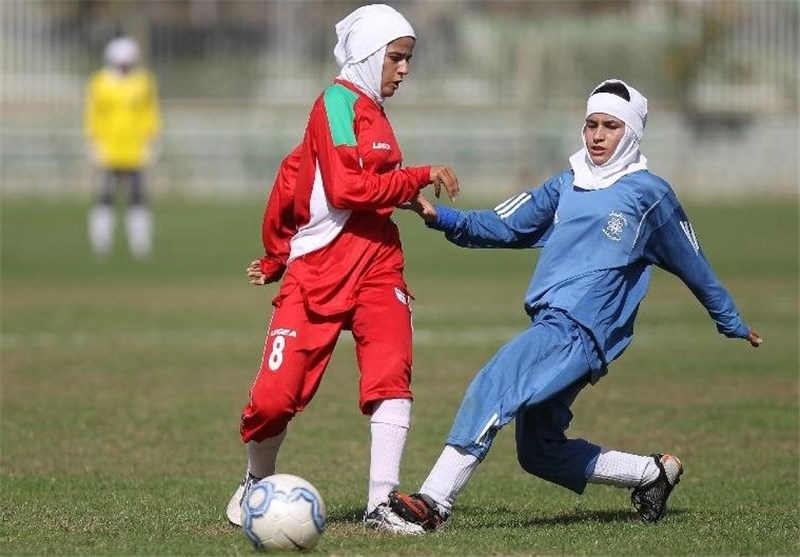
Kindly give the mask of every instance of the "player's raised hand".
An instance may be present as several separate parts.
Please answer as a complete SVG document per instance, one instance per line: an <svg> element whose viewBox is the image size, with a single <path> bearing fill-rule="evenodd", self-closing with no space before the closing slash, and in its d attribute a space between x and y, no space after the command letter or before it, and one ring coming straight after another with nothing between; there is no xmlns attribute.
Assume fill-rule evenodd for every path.
<svg viewBox="0 0 800 557"><path fill-rule="evenodd" d="M747 339L751 346L757 348L762 344L763 340L754 330L750 329Z"/></svg>
<svg viewBox="0 0 800 557"><path fill-rule="evenodd" d="M262 286L267 284L267 278L264 274L261 268L260 260L253 260L249 265L246 270L246 271L250 284L256 286Z"/></svg>
<svg viewBox="0 0 800 557"><path fill-rule="evenodd" d="M452 169L446 166L435 165L430 168L430 181L434 186L434 194L436 198L440 197L442 186L447 192L448 196L452 201L457 196L460 190L457 176Z"/></svg>

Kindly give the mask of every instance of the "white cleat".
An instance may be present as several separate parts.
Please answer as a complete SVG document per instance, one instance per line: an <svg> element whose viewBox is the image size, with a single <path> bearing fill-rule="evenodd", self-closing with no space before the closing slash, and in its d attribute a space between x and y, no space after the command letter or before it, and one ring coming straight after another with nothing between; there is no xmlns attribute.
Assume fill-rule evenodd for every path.
<svg viewBox="0 0 800 557"><path fill-rule="evenodd" d="M421 535L426 532L421 526L405 520L392 510L388 503L382 503L369 513L364 516L363 521L364 525L367 529L379 531L388 533L404 535Z"/></svg>
<svg viewBox="0 0 800 557"><path fill-rule="evenodd" d="M241 511L241 506L245 496L259 479L251 475L248 471L229 501L226 511L226 516L230 524L241 527L242 522Z"/></svg>

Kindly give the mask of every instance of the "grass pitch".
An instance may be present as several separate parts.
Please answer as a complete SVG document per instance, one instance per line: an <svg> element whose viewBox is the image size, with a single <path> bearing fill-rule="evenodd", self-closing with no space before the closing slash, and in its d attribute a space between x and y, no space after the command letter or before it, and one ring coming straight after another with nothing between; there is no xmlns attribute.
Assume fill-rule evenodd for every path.
<svg viewBox="0 0 800 557"><path fill-rule="evenodd" d="M275 287L253 288L244 280L245 265L260 253L260 204L193 204L164 201L156 205L156 254L146 263L128 258L121 237L110 261L92 261L85 240L86 204L3 200L2 211L2 451L0 458L0 554L19 555L239 555L253 552L243 533L226 525L223 509L244 468L244 452L237 435L238 416L257 366ZM360 525L367 481L368 423L357 411L357 375L351 341L344 335L314 404L294 421L278 462L279 470L304 476L320 488L329 510L329 528L315 552L322 555L790 555L800 554L798 498L798 217L796 202L754 206L689 207L701 244L747 320L766 340L759 351L719 335L700 305L677 279L659 270L641 310L634 343L599 384L584 391L575 404L571 433L610 447L642 453L669 451L682 457L686 471L665 519L655 527L636 521L624 490L592 485L582 497L524 474L515 462L512 428L501 431L489 456L464 491L446 531L413 540L365 532ZM409 283L415 295L415 411L403 469L402 488L416 490L433 464L469 379L505 340L527 324L521 300L535 261L535 251L463 251L401 212Z"/></svg>

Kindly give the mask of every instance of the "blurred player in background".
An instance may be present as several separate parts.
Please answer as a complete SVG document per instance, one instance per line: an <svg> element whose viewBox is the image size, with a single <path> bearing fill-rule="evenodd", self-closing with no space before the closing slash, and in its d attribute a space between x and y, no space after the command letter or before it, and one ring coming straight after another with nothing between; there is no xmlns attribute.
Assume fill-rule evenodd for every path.
<svg viewBox="0 0 800 557"><path fill-rule="evenodd" d="M138 44L128 36L112 39L105 49L105 67L91 76L86 96L85 127L91 162L101 170L100 190L89 216L89 238L93 253L99 257L107 256L112 247L115 227L115 197L120 188L126 187L129 201L125 221L128 243L131 253L138 258L149 256L152 248L153 221L145 193L144 170L154 159L157 152L156 144L161 126L156 82L153 76L140 66L140 54Z"/></svg>
<svg viewBox="0 0 800 557"><path fill-rule="evenodd" d="M552 176L541 187L522 192L490 210L464 212L431 204L421 195L414 207L431 228L443 231L448 240L465 248L543 248L524 302L532 325L504 346L471 381L440 457L417 494L391 493L391 508L422 533L440 528L451 513L457 495L489 451L497 431L515 419L518 461L527 472L581 494L589 482L630 488L632 502L643 522L658 522L665 512L667 499L684 470L677 456L657 454L645 456L604 448L582 439L568 439L565 434L572 418L571 405L582 389L607 374L607 366L622 354L632 340L634 320L649 283L653 264L680 277L715 320L719 332L729 337L745 339L756 348L762 339L742 321L733 301L712 270L701 249L690 221L668 183L647 171L647 160L639 149L647 116L647 101L636 89L616 79L601 83L589 96L582 132L584 146L570 158L571 169Z"/></svg>
<svg viewBox="0 0 800 557"><path fill-rule="evenodd" d="M402 15L385 4L360 7L336 25L337 42L334 52L341 73L313 104L302 143L282 161L265 209L262 233L266 256L252 262L247 271L251 284L263 285L283 278L265 340L261 364L241 417L240 434L247 447L248 465L243 481L231 498L226 513L230 523L241 525L240 504L253 482L275 472L277 455L291 419L312 401L342 330L352 331L359 369L360 411L370 417L371 447L365 526L380 530L403 528L403 520L392 525L387 494L398 485L400 464L410 422L412 353L411 296L403 276L404 260L397 226L391 219L393 208L416 198L422 187L433 183L437 198L442 187L452 199L459 191L456 175L446 166L403 167L400 149L383 108L384 99L393 96L409 73L415 41L415 31Z"/></svg>

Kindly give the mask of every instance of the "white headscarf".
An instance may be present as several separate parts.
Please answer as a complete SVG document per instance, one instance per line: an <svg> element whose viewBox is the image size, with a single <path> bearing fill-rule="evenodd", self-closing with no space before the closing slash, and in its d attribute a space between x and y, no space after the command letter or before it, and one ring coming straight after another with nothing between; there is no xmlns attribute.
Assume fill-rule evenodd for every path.
<svg viewBox="0 0 800 557"><path fill-rule="evenodd" d="M592 91L587 102L586 116L596 113L605 113L622 120L626 126L624 135L610 159L604 164L599 166L593 163L586 147L582 126L580 135L583 145L581 149L570 157L569 161L574 172L574 185L586 189L602 189L608 187L627 174L647 169L647 158L638 150L643 135L648 113L647 100L641 93L621 80L611 79L603 82ZM608 83L619 83L626 88L630 96L630 102L612 93L594 93L598 89Z"/></svg>
<svg viewBox="0 0 800 557"><path fill-rule="evenodd" d="M106 63L110 66L133 65L138 63L140 55L138 44L132 38L126 37L118 37L109 42L105 50L104 55Z"/></svg>
<svg viewBox="0 0 800 557"><path fill-rule="evenodd" d="M334 49L334 53L337 63L341 69L339 77L352 83L378 103L382 104L381 88L383 64L387 45L396 39L407 36L416 38L415 32L407 20L398 12L389 6L382 3L360 7L334 26L338 41Z"/></svg>

